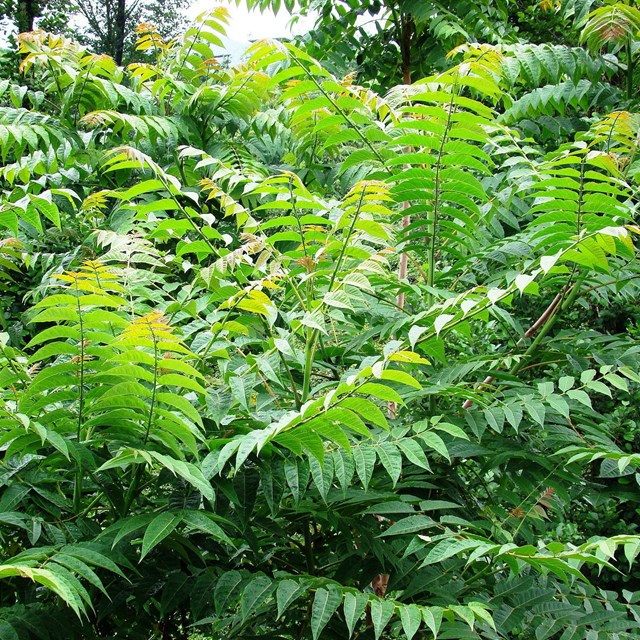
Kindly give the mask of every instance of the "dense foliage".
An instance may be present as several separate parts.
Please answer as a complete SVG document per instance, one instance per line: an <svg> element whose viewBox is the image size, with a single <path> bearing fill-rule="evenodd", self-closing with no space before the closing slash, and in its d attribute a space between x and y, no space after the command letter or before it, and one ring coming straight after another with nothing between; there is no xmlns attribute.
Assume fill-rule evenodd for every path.
<svg viewBox="0 0 640 640"><path fill-rule="evenodd" d="M579 17L584 49L561 44L462 43L429 76L379 92L332 75L300 46L258 41L240 65L220 69L213 54L227 17L220 9L205 15L179 39L166 43L152 27L140 30L138 47L153 60L123 68L63 37L35 31L19 37L24 83L0 82L0 325L0 638L70 638L404 638L562 640L626 640L640 634L638 498L639 317L640 277L636 255L640 122L632 95L640 11L620 2Z"/></svg>

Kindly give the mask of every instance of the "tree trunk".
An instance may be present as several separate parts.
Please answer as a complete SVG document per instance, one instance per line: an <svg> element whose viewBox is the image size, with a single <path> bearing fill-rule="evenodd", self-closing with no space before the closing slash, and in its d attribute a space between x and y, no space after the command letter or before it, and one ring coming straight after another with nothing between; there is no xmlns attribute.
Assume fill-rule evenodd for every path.
<svg viewBox="0 0 640 640"><path fill-rule="evenodd" d="M411 67L412 63L411 56L412 41L414 33L414 25L412 15L406 13L401 15L401 35L400 39L401 59L401 69L404 84L411 84Z"/></svg>
<svg viewBox="0 0 640 640"><path fill-rule="evenodd" d="M115 20L114 40L115 38L113 56L116 64L121 65L123 61L125 39L126 33L126 0L117 0Z"/></svg>
<svg viewBox="0 0 640 640"><path fill-rule="evenodd" d="M34 27L34 19L40 15L40 13L37 0L19 0L17 8L17 13L16 20L19 32L21 33L33 31Z"/></svg>

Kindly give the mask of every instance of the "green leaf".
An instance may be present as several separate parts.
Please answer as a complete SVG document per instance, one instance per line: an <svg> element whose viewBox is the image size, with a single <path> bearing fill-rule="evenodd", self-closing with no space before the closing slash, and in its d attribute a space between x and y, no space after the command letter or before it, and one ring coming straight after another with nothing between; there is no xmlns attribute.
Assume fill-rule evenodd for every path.
<svg viewBox="0 0 640 640"><path fill-rule="evenodd" d="M368 603L368 596L363 593L357 593L347 592L344 597L344 602L343 606L345 621L349 631L349 639L353 634L354 630L357 623L363 615Z"/></svg>
<svg viewBox="0 0 640 640"><path fill-rule="evenodd" d="M369 395L384 401L391 402L396 402L397 404L404 405L404 402L402 398L396 391L385 385L374 383L365 383L357 389L357 392L362 394Z"/></svg>
<svg viewBox="0 0 640 640"><path fill-rule="evenodd" d="M354 462L351 453L343 450L333 451L333 465L335 476L338 480L342 489L346 492L350 485L352 480L355 468Z"/></svg>
<svg viewBox="0 0 640 640"><path fill-rule="evenodd" d="M418 515L413 515L402 519L394 523L385 531L380 536L386 536L405 535L414 533L431 527L435 524L434 520L426 516Z"/></svg>
<svg viewBox="0 0 640 640"><path fill-rule="evenodd" d="M375 638L378 640L394 613L395 609L395 605L393 601L391 601L380 599L375 599L371 601L371 618L373 623Z"/></svg>
<svg viewBox="0 0 640 640"><path fill-rule="evenodd" d="M278 585L276 593L277 609L278 609L277 618L280 618L289 606L304 593L307 591L308 587L305 583L297 582L293 580L287 579L280 582Z"/></svg>
<svg viewBox="0 0 640 640"><path fill-rule="evenodd" d="M313 602L311 614L311 627L313 639L317 640L323 630L326 626L339 605L342 599L340 592L335 589L329 588L330 589L320 588L316 591Z"/></svg>
<svg viewBox="0 0 640 640"><path fill-rule="evenodd" d="M244 589L242 594L240 606L242 619L246 620L260 608L268 599L274 589L274 585L270 578L266 576L258 576L251 581Z"/></svg>
<svg viewBox="0 0 640 640"><path fill-rule="evenodd" d="M325 456L324 465L322 465L314 458L309 458L309 466L314 483L323 499L326 501L327 496L332 484L334 475L333 462L333 457L328 452Z"/></svg>
<svg viewBox="0 0 640 640"><path fill-rule="evenodd" d="M473 612L470 607L464 606L452 605L448 608L467 623L472 630L475 622L475 617Z"/></svg>
<svg viewBox="0 0 640 640"><path fill-rule="evenodd" d="M214 597L214 601L215 609L219 616L223 615L227 608L232 606L235 597L239 591L239 587L243 579L241 573L234 570L222 574L215 584Z"/></svg>
<svg viewBox="0 0 640 640"><path fill-rule="evenodd" d="M565 399L561 396L557 394L550 394L546 399L549 405L557 411L564 417L569 417L570 413L569 406Z"/></svg>
<svg viewBox="0 0 640 640"><path fill-rule="evenodd" d="M104 587L102 582L94 571L86 564L77 558L73 556L62 553L55 554L55 562L63 566L79 577L85 580L98 589L105 595L108 595Z"/></svg>
<svg viewBox="0 0 640 640"><path fill-rule="evenodd" d="M449 538L440 541L431 549L420 566L426 566L432 564L439 563L462 552L479 546L481 543L475 540L455 539Z"/></svg>
<svg viewBox="0 0 640 640"><path fill-rule="evenodd" d="M449 453L447 448L443 440L436 434L432 432L420 432L418 436L427 446L435 451L441 455L445 458L450 462L451 461Z"/></svg>
<svg viewBox="0 0 640 640"><path fill-rule="evenodd" d="M338 420L331 420L332 416L327 415L331 412L327 412L327 414L322 414L313 419L307 424L307 428L311 429L320 435L332 441L341 447L346 450L350 450L350 441ZM350 413L354 418L356 415L346 410L335 409L335 411ZM362 422L363 429L367 434L368 431Z"/></svg>
<svg viewBox="0 0 640 640"><path fill-rule="evenodd" d="M628 384L625 379L618 375L614 373L610 373L603 376L611 385L623 391L628 392L629 390Z"/></svg>
<svg viewBox="0 0 640 640"><path fill-rule="evenodd" d="M199 412L194 408L192 403L191 403L183 397L176 394L160 392L156 396L159 401L169 405L177 409L196 424L202 426L202 418Z"/></svg>
<svg viewBox="0 0 640 640"><path fill-rule="evenodd" d="M157 382L161 385L174 386L195 391L204 395L206 395L206 390L198 383L190 378L180 374L166 374L159 377Z"/></svg>
<svg viewBox="0 0 640 640"><path fill-rule="evenodd" d="M68 321L74 323L79 323L79 318L78 311L72 308L62 307L52 307L44 310L37 314L31 321L33 323L56 322Z"/></svg>
<svg viewBox="0 0 640 640"><path fill-rule="evenodd" d="M205 608L213 602L213 587L215 586L217 578L217 572L213 567L209 567L200 573L196 578L190 591L189 598L191 610L191 614L194 620L199 620Z"/></svg>
<svg viewBox="0 0 640 640"><path fill-rule="evenodd" d="M334 290L336 291L327 292L323 299L324 303L329 306L351 310L353 310L352 299L345 290Z"/></svg>
<svg viewBox="0 0 640 640"><path fill-rule="evenodd" d="M161 464L173 473L181 477L201 492L208 500L213 500L214 496L213 490L210 482L206 480L201 471L195 465L175 459L165 455L154 452L150 452L152 456L158 460Z"/></svg>
<svg viewBox="0 0 640 640"><path fill-rule="evenodd" d="M400 607L400 617L405 635L407 640L411 640L417 632L422 622L422 616L419 607L413 604L408 605L404 605Z"/></svg>
<svg viewBox="0 0 640 640"><path fill-rule="evenodd" d="M67 605L71 607L78 617L85 612L85 607L75 585L68 580L65 575L70 575L63 568L53 564L49 569L33 568L24 566L5 564L7 565L0 565L0 578L18 576L28 578L48 588L61 598Z"/></svg>
<svg viewBox="0 0 640 640"><path fill-rule="evenodd" d="M568 390L572 388L575 382L575 378L570 376L564 376L559 379L558 384L559 389L563 392L567 392Z"/></svg>
<svg viewBox="0 0 640 640"><path fill-rule="evenodd" d="M466 440L470 440L469 439L468 435L459 427L453 424L445 422L439 422L433 425L433 429L443 431L453 436L454 437Z"/></svg>
<svg viewBox="0 0 640 640"><path fill-rule="evenodd" d="M117 532L112 543L112 548L115 548L118 543L124 538L130 534L146 527L148 524L155 516L151 513L147 514L142 514L135 516L122 519L117 522L108 529L103 532L104 533L115 531Z"/></svg>
<svg viewBox="0 0 640 640"><path fill-rule="evenodd" d="M449 322L455 318L455 316L451 314L440 314L434 321L434 328L438 337L442 330Z"/></svg>
<svg viewBox="0 0 640 640"><path fill-rule="evenodd" d="M62 547L61 551L78 558L88 564L105 569L125 578L125 575L114 561L105 555L85 545L78 544L76 545L69 545Z"/></svg>
<svg viewBox="0 0 640 640"><path fill-rule="evenodd" d="M636 539L624 545L624 551L625 557L629 564L630 570L636 558L640 552L640 539Z"/></svg>
<svg viewBox="0 0 640 640"><path fill-rule="evenodd" d="M499 407L492 407L484 410L484 415L487 422L492 429L493 430L498 433L502 433L505 418L503 410Z"/></svg>
<svg viewBox="0 0 640 640"><path fill-rule="evenodd" d="M522 408L518 405L514 404L508 404L503 407L504 414L506 419L513 428L517 430L522 420L523 416L523 412Z"/></svg>
<svg viewBox="0 0 640 640"><path fill-rule="evenodd" d="M570 398L577 401L586 406L590 408L592 407L591 400L589 396L585 391L578 389L574 389L567 391L566 395Z"/></svg>
<svg viewBox="0 0 640 640"><path fill-rule="evenodd" d="M296 504L298 503L303 491L306 490L309 474L308 467L305 467L305 473L301 475L301 470L300 465L304 464L304 463L295 459L286 459L284 465L285 478Z"/></svg>
<svg viewBox="0 0 640 640"><path fill-rule="evenodd" d="M388 430L388 423L384 414L379 407L369 400L363 398L349 397L341 400L340 405L346 407L359 414L364 419L384 429Z"/></svg>
<svg viewBox="0 0 640 640"><path fill-rule="evenodd" d="M607 396L611 398L612 396L610 389L603 383L599 381L592 381L585 384L585 388L592 390Z"/></svg>
<svg viewBox="0 0 640 640"><path fill-rule="evenodd" d="M367 445L363 444L352 449L353 457L357 474L366 491L368 487L375 467L376 455L375 450Z"/></svg>
<svg viewBox="0 0 640 640"><path fill-rule="evenodd" d="M442 620L443 614L443 610L440 606L422 607L422 615L425 622L436 639L438 634Z"/></svg>
<svg viewBox="0 0 640 640"><path fill-rule="evenodd" d="M169 512L164 512L152 520L146 529L143 539L140 561L156 546L164 539L173 532L173 531L182 520L182 516Z"/></svg>
<svg viewBox="0 0 640 640"><path fill-rule="evenodd" d="M546 411L544 405L540 402L535 400L529 399L525 404L525 408L533 420L541 426L544 426L545 417ZM576 392L574 391L570 391L569 394Z"/></svg>
<svg viewBox="0 0 640 640"><path fill-rule="evenodd" d="M20 637L14 627L9 624L8 622L0 620L0 636L5 640L20 640Z"/></svg>
<svg viewBox="0 0 640 640"><path fill-rule="evenodd" d="M424 452L420 446L415 440L408 438L401 438L396 443L398 447L404 454L408 460L419 467L429 471L431 470L428 461Z"/></svg>
<svg viewBox="0 0 640 640"><path fill-rule="evenodd" d="M224 542L229 545L234 546L232 541L220 526L209 517L205 512L197 511L188 511L183 513L183 519L185 523L198 530L208 534L215 539Z"/></svg>
<svg viewBox="0 0 640 640"><path fill-rule="evenodd" d="M397 382L420 390L422 389L422 385L412 376L403 371L399 370L386 369L381 374L381 379Z"/></svg>
<svg viewBox="0 0 640 640"><path fill-rule="evenodd" d="M402 457L397 447L392 442L383 442L377 449L378 458L391 478L395 486L402 472Z"/></svg>
<svg viewBox="0 0 640 640"><path fill-rule="evenodd" d="M346 408L337 407L331 409L321 416L323 418L329 421L347 426L347 427L355 432L367 437L371 436L369 430L361 419L358 414ZM349 449L348 440L347 441L347 446L344 446L345 449Z"/></svg>
<svg viewBox="0 0 640 640"><path fill-rule="evenodd" d="M494 620L490 613L487 611L486 607L483 603L475 602L470 602L468 606L474 614L476 618L483 621L488 624L491 628L496 629L496 625Z"/></svg>

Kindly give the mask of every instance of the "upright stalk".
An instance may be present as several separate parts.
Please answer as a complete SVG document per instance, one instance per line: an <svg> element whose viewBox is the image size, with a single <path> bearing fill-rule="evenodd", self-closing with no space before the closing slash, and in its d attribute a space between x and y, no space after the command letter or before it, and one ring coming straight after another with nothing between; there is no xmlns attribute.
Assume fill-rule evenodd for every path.
<svg viewBox="0 0 640 640"><path fill-rule="evenodd" d="M276 349L280 360L286 372L289 379L294 400L296 408L298 411L301 407L301 402L296 383L291 370L285 358L283 353L278 349ZM275 338L273 332L266 319L265 318L264 324L268 334L273 338Z"/></svg>
<svg viewBox="0 0 640 640"><path fill-rule="evenodd" d="M435 167L433 206L431 231L431 235L428 250L428 270L427 274L429 290L427 294L427 306L431 307L433 300L433 295L432 290L435 280L435 271L436 249L441 199L441 184L442 158L450 129L452 125L452 118L454 111L454 100L456 85L452 89L452 95L447 114L447 120L441 140Z"/></svg>
<svg viewBox="0 0 640 640"><path fill-rule="evenodd" d="M76 434L77 443L80 444L82 439L82 433L84 406L84 389L85 367L85 345L83 321L82 309L80 303L80 290L79 291L77 279L75 285L78 319L79 317L80 347L78 376L79 380L79 387L78 396L79 400L78 415ZM80 512L82 492L83 475L82 463L80 459L77 461L74 490L74 509L76 513Z"/></svg>
<svg viewBox="0 0 640 640"><path fill-rule="evenodd" d="M413 33L411 15L405 14L398 16L394 10L393 14L399 36L399 41L401 53L401 67L403 84L408 85L412 84L411 63L411 39ZM408 256L406 252L401 252L398 270L398 277L399 281L403 280L407 277L408 267ZM405 297L404 292L400 292L397 297L397 305L402 310L404 309ZM409 215L404 215L402 219L401 227L403 231L410 225L411 220ZM405 210L409 208L410 203L406 200L402 206Z"/></svg>
<svg viewBox="0 0 640 640"><path fill-rule="evenodd" d="M304 404L309 397L310 389L311 372L313 367L314 356L319 334L319 330L309 328L307 335L305 346L305 365L303 381L303 387L301 397L301 403Z"/></svg>
<svg viewBox="0 0 640 640"><path fill-rule="evenodd" d="M308 328L305 347L305 363L302 394L301 395L301 401L302 405L308 399L310 391L310 384L315 352L319 336L319 329ZM329 283L327 294L332 291L338 274L343 262L345 254L357 222L359 218L364 199L366 188L363 186L356 209L353 215L350 227L344 240Z"/></svg>
<svg viewBox="0 0 640 640"><path fill-rule="evenodd" d="M147 444L152 424L157 393L157 385L159 364L157 338L151 326L150 326L153 343L154 357L153 386L150 407L143 440L143 445ZM141 463L132 470L130 485L125 495L123 510L123 515L127 515L132 504L137 494L145 467L145 463Z"/></svg>
<svg viewBox="0 0 640 640"><path fill-rule="evenodd" d="M152 423L154 410L156 401L157 391L158 367L159 367L158 358L158 348L156 334L152 331L153 346L154 352L153 386L151 400L145 434L143 442L146 446L148 440Z"/></svg>
<svg viewBox="0 0 640 640"><path fill-rule="evenodd" d="M625 46L625 52L627 61L626 80L626 87L627 99L631 101L634 97L633 86L633 77L635 69L635 63L632 52L631 39L628 39Z"/></svg>
<svg viewBox="0 0 640 640"><path fill-rule="evenodd" d="M74 125L76 125L79 117L80 111L80 102L88 81L91 72L95 63L95 58L91 63L88 68L85 72L82 84L78 93L74 109ZM63 109L62 114L67 110Z"/></svg>

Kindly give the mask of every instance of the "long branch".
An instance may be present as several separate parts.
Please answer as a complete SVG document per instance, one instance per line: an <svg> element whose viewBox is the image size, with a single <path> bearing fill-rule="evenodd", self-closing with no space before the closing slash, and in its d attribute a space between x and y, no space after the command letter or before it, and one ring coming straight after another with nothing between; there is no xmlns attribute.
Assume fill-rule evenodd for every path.
<svg viewBox="0 0 640 640"><path fill-rule="evenodd" d="M566 288L560 293L558 293L540 316L529 328L516 344L516 347L520 345L523 341L532 337L551 319L567 292ZM478 387L480 389L484 386L491 384L496 378L492 375L488 375ZM462 405L463 410L467 410L473 406L474 401L468 398Z"/></svg>

